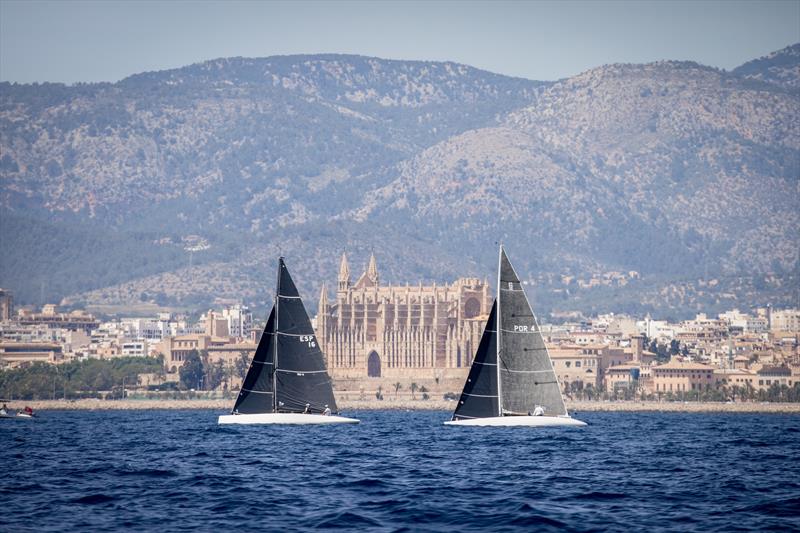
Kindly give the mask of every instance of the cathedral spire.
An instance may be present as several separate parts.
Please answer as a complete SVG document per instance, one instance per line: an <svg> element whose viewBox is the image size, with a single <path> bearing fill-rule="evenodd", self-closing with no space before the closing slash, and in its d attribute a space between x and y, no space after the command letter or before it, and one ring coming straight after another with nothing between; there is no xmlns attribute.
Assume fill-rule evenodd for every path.
<svg viewBox="0 0 800 533"><path fill-rule="evenodd" d="M325 282L323 282L320 295L319 302L319 309L321 313L328 305L327 286Z"/></svg>
<svg viewBox="0 0 800 533"><path fill-rule="evenodd" d="M379 277L375 257L373 252L370 257L367 269L367 277L372 281L375 286L377 286L379 281Z"/></svg>
<svg viewBox="0 0 800 533"><path fill-rule="evenodd" d="M350 271L348 261L345 253L343 252L341 259L339 274L338 279L338 288L340 291L349 290L351 281L350 278Z"/></svg>

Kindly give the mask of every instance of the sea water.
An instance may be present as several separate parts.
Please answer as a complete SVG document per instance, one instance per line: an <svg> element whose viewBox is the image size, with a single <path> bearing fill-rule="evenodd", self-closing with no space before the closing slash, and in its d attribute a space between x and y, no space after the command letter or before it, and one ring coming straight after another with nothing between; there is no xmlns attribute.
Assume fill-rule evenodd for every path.
<svg viewBox="0 0 800 533"><path fill-rule="evenodd" d="M629 531L703 531L788 530L800 528L800 415L613 413L582 413L578 416L589 424L585 429L444 427L450 413L385 411L346 413L362 419L359 426L217 426L217 411L155 411L42 412L37 420L0 420L0 448L2 455L0 531L234 530L284 531L332 528L380 531L608 530Z"/></svg>

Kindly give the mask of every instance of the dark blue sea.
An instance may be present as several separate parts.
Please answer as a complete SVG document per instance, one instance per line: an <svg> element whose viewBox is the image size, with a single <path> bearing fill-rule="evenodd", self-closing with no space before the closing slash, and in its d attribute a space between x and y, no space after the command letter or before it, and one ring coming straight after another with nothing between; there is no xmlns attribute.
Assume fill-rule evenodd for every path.
<svg viewBox="0 0 800 533"><path fill-rule="evenodd" d="M329 427L218 427L214 411L160 411L50 412L33 421L0 419L0 448L2 455L0 531L34 531L290 530L333 529L368 531L601 531L703 531L800 530L800 415L581 413L589 427L577 429L443 427L446 412L358 412L361 425Z"/></svg>

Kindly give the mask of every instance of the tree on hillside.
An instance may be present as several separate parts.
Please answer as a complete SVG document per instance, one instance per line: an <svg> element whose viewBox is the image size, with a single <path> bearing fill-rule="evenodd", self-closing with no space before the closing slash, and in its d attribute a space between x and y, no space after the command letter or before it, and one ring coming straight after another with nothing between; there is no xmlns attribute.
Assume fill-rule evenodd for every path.
<svg viewBox="0 0 800 533"><path fill-rule="evenodd" d="M193 350L187 355L183 364L179 370L180 381L183 386L188 389L194 389L199 387L204 374L203 364L200 355L197 350Z"/></svg>

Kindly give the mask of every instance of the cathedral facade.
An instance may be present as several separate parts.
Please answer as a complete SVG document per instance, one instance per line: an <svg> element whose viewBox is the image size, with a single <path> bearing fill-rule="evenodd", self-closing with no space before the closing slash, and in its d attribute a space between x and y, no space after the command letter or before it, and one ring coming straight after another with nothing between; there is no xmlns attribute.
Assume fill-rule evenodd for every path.
<svg viewBox="0 0 800 533"><path fill-rule="evenodd" d="M372 254L365 271L353 284L347 256L342 254L335 300L329 300L327 287L323 284L316 319L317 338L326 357L328 371L333 379L392 378L428 378L432 379L463 374L471 364L491 308L492 298L487 281L474 278L461 278L447 285L381 286L375 258Z"/></svg>

